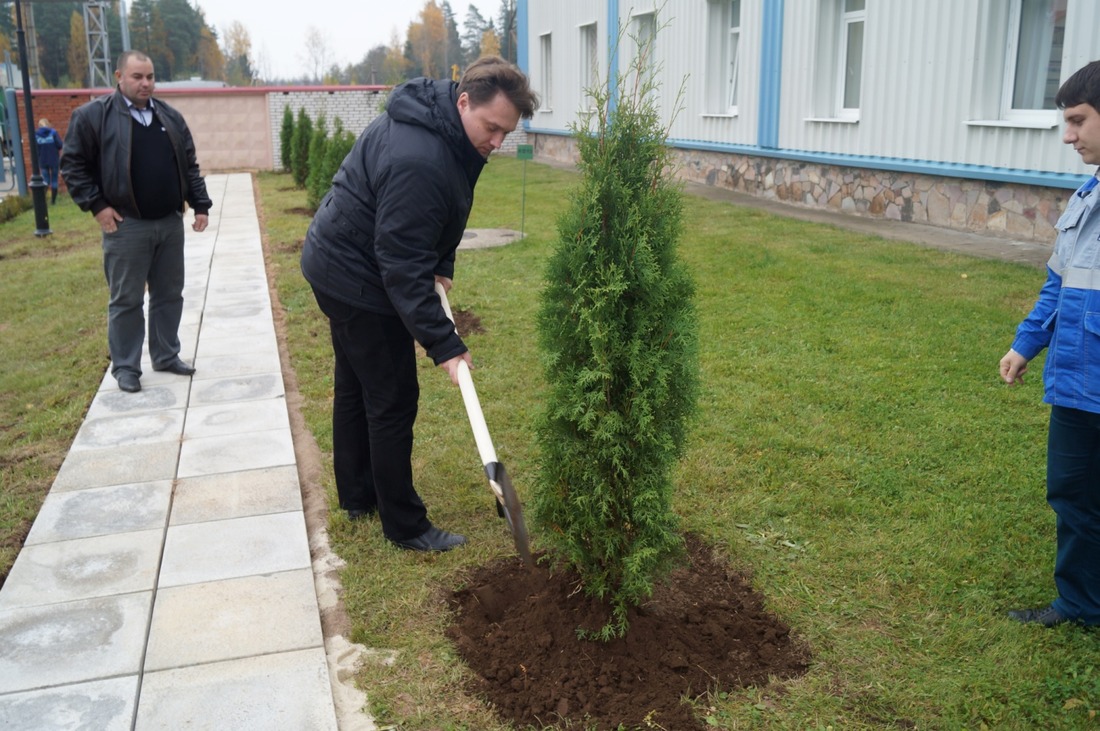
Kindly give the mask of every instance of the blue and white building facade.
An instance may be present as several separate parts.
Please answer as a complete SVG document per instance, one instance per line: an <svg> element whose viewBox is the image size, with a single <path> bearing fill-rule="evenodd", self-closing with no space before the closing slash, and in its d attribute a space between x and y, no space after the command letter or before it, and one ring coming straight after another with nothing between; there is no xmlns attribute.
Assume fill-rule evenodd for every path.
<svg viewBox="0 0 1100 731"><path fill-rule="evenodd" d="M1054 224L1072 191L1093 173L1062 140L1061 113L1052 102L1059 85L1078 68L1100 57L1100 1L1088 0L518 0L519 61L544 101L526 129L539 157L576 159L569 127L591 103L584 91L625 70L634 56L635 39L654 38L652 66L660 83L660 106L670 121L669 136L684 178L791 203L1045 242L1054 241Z"/></svg>

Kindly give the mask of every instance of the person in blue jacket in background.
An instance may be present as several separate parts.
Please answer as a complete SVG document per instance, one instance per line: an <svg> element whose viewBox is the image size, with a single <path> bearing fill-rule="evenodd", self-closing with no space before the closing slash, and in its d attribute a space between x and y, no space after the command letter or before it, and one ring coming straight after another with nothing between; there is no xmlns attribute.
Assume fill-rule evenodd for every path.
<svg viewBox="0 0 1100 731"><path fill-rule="evenodd" d="M59 181L59 153L63 146L62 140L56 129L51 127L48 119L44 118L39 120L35 136L39 165L44 182L51 188L51 204L56 203Z"/></svg>
<svg viewBox="0 0 1100 731"><path fill-rule="evenodd" d="M1054 576L1058 596L1045 608L1009 611L1011 619L1049 627L1067 622L1100 626L1100 192L1097 171L1072 197L1056 225L1058 232L1043 288L1032 311L1019 326L1010 350L1000 361L1000 377L1011 386L1022 381L1029 361L1045 348L1049 348L1044 368L1045 402L1052 405L1048 434L1047 499L1057 518L1057 547ZM1065 118L1064 143L1072 145L1087 165L1100 165L1100 61L1094 61L1074 73L1060 88L1054 100Z"/></svg>

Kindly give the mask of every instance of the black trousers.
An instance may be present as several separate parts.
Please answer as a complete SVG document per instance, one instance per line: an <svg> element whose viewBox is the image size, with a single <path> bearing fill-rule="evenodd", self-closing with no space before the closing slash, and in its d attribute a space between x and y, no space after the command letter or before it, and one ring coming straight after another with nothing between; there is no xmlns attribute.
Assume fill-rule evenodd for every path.
<svg viewBox="0 0 1100 731"><path fill-rule="evenodd" d="M419 536L431 527L425 507L413 485L411 461L414 423L417 415L419 391L416 369L414 340L398 317L381 315L351 306L314 289L314 294L322 311L329 319L335 359L333 409L333 446L335 479L341 509L350 510L378 510L384 535L391 540L403 540Z"/></svg>

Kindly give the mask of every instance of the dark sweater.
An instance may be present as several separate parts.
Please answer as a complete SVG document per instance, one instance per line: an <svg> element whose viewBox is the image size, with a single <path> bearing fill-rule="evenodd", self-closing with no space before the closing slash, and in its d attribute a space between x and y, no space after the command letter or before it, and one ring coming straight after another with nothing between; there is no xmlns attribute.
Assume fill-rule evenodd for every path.
<svg viewBox="0 0 1100 731"><path fill-rule="evenodd" d="M155 112L152 123L147 127L133 119L132 157L130 168L132 187L141 218L146 219L158 219L180 210L184 201L178 176L172 173L177 169L174 148Z"/></svg>

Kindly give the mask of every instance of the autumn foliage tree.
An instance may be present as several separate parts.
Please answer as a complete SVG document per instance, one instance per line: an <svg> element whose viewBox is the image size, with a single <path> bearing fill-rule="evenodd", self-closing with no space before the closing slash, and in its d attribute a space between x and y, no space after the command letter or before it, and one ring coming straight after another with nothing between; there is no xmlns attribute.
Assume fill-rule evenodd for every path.
<svg viewBox="0 0 1100 731"><path fill-rule="evenodd" d="M86 29L82 13L74 11L70 17L70 29L67 61L68 59L68 74L70 82L77 86L85 84L90 84L88 55L86 49Z"/></svg>
<svg viewBox="0 0 1100 731"><path fill-rule="evenodd" d="M239 86L249 86L253 80L252 44L250 36L244 25L239 21L234 21L225 29L223 41L223 55L225 59L226 80L230 85Z"/></svg>
<svg viewBox="0 0 1100 731"><path fill-rule="evenodd" d="M610 616L604 628L584 631L605 640L626 633L629 610L651 595L656 580L669 568L682 547L677 518L671 509L673 467L683 452L689 418L694 409L697 389L697 328L691 275L675 253L681 231L682 193L671 172L672 161L656 100L657 82L646 60L651 44L642 42L636 60L615 85L591 90L595 113L573 126L582 177L558 223L558 243L547 268L537 325L549 390L537 432L540 453L540 477L532 505L535 518L557 561L575 569L584 592L608 603Z"/></svg>
<svg viewBox="0 0 1100 731"><path fill-rule="evenodd" d="M418 21L410 23L407 33L406 54L411 66L411 71L414 76L423 76L431 78L441 78L445 75L446 63L445 45L447 37L443 11L434 0L428 0L420 12Z"/></svg>

